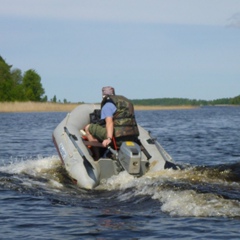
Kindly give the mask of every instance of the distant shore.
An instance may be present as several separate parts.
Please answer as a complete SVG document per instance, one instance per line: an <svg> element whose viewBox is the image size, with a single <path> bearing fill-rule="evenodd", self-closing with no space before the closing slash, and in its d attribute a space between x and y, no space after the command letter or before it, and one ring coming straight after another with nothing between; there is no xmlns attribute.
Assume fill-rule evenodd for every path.
<svg viewBox="0 0 240 240"><path fill-rule="evenodd" d="M39 102L0 102L0 112L69 112L71 111L80 104L76 103L55 103L43 102L45 103ZM136 110L170 110L189 109L193 109L197 107L193 106L143 106L135 105L134 108Z"/></svg>

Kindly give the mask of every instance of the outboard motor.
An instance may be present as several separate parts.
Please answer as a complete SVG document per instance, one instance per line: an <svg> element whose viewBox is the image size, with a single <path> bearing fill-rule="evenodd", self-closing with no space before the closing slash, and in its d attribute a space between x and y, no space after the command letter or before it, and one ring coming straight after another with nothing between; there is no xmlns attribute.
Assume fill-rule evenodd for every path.
<svg viewBox="0 0 240 240"><path fill-rule="evenodd" d="M123 142L120 148L118 155L118 159L122 166L129 174L136 175L140 175L141 173L141 151L140 147L137 143L128 141L127 142Z"/></svg>

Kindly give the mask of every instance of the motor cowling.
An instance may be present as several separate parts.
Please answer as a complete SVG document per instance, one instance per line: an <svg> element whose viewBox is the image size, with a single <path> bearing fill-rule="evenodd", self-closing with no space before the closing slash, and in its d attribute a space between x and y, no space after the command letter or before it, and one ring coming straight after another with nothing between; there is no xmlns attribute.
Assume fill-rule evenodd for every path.
<svg viewBox="0 0 240 240"><path fill-rule="evenodd" d="M137 143L128 141L127 142L123 142L121 146L119 151L118 156L119 161L124 169L130 174L135 175L139 175L141 172L141 151L140 147Z"/></svg>

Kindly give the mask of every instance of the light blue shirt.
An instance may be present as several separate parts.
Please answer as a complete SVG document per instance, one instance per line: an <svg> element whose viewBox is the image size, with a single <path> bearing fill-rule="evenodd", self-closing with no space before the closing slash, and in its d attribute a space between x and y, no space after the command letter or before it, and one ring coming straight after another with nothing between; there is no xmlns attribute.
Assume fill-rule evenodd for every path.
<svg viewBox="0 0 240 240"><path fill-rule="evenodd" d="M109 102L108 102L102 107L101 112L101 119L105 119L107 117L113 117L114 114L117 109L115 105L113 103Z"/></svg>

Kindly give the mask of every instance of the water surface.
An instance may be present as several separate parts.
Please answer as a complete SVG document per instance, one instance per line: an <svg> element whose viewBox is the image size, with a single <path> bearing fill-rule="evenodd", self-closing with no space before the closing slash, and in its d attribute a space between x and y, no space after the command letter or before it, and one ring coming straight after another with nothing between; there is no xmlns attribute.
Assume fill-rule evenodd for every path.
<svg viewBox="0 0 240 240"><path fill-rule="evenodd" d="M240 107L207 107L197 109L183 110L136 111L138 123L151 132L177 163L183 166L184 170L165 170L149 174L136 179L124 172L105 181L97 189L89 191L81 189L72 184L62 166L52 141L52 132L59 122L65 117L66 113L0 113L0 207L1 239L152 239L156 238L171 239L239 239L240 209L240 123Z"/></svg>

